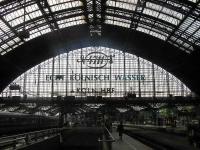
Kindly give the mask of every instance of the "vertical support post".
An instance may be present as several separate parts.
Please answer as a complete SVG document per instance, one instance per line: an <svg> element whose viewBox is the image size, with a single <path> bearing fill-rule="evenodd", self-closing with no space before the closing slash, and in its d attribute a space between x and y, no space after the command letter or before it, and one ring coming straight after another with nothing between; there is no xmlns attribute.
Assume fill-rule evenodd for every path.
<svg viewBox="0 0 200 150"><path fill-rule="evenodd" d="M40 81L41 71L41 67L42 66L38 65L38 73L37 86L37 97L41 96L40 95Z"/></svg>
<svg viewBox="0 0 200 150"><path fill-rule="evenodd" d="M171 95L170 94L170 88L169 77L169 73L167 71L166 76L167 88L167 96Z"/></svg>
<svg viewBox="0 0 200 150"><path fill-rule="evenodd" d="M66 66L66 96L68 96L68 77L69 79L68 74L68 51L67 53Z"/></svg>
<svg viewBox="0 0 200 150"><path fill-rule="evenodd" d="M12 90L9 90L9 97L12 97Z"/></svg>
<svg viewBox="0 0 200 150"><path fill-rule="evenodd" d="M156 93L155 80L155 75L154 64L152 62L152 76L153 86L152 84L153 88L153 97L156 97Z"/></svg>
<svg viewBox="0 0 200 150"><path fill-rule="evenodd" d="M126 77L125 79L126 71L126 64L125 51L123 51L123 62L124 66L122 67L124 67L123 74L124 80L123 78L124 84L124 95L125 97L127 93L126 88L126 79L125 81Z"/></svg>
<svg viewBox="0 0 200 150"><path fill-rule="evenodd" d="M73 88L74 88L73 83L73 78L70 83L71 83L71 88L70 92L73 93L75 92ZM71 61L74 61L74 52L72 52L71 57ZM72 78L74 75L74 73L72 69L71 72ZM72 68L75 68L74 63L73 65L72 63ZM77 69L75 69L75 70L76 70Z"/></svg>
<svg viewBox="0 0 200 150"><path fill-rule="evenodd" d="M141 97L141 85L140 78L138 80L138 87L139 97ZM140 59L139 56L137 60L138 64L138 72L139 78L140 76Z"/></svg>
<svg viewBox="0 0 200 150"><path fill-rule="evenodd" d="M111 67L112 63L111 61L110 64L110 79L109 77L110 81L110 99L111 97L112 92L111 94L112 91L111 89L112 87L112 75L111 77L112 73L112 65ZM112 57L110 54L110 62L112 58Z"/></svg>
<svg viewBox="0 0 200 150"><path fill-rule="evenodd" d="M184 96L184 86L182 81L181 84L181 96Z"/></svg>
<svg viewBox="0 0 200 150"><path fill-rule="evenodd" d="M53 98L54 94L54 72L55 62L55 58L53 56L52 67L52 72L51 85L51 98Z"/></svg>
<svg viewBox="0 0 200 150"><path fill-rule="evenodd" d="M82 71L83 64L82 66L83 62L81 60L81 99L83 95L82 94L83 83L82 78L82 76L83 72L82 74L83 69ZM81 59L83 54L82 53L82 47L81 50Z"/></svg>
<svg viewBox="0 0 200 150"><path fill-rule="evenodd" d="M23 96L25 99L26 95L26 90L27 78L27 74L25 72L24 76L23 85Z"/></svg>
<svg viewBox="0 0 200 150"><path fill-rule="evenodd" d="M62 92L60 87L61 87L61 85L59 85L60 83L56 84L57 86L56 86L56 93L57 93L56 95L58 96L61 96L62 95ZM61 75L61 60L60 60L60 55L58 55L58 74ZM55 68L55 67L54 67ZM55 69L54 70L55 70ZM54 71L55 72L55 71Z"/></svg>

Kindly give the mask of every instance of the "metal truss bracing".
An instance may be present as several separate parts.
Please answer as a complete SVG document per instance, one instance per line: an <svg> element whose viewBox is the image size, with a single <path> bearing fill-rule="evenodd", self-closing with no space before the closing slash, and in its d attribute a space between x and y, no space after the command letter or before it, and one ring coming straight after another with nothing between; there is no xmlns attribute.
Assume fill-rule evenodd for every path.
<svg viewBox="0 0 200 150"><path fill-rule="evenodd" d="M83 2L84 12L85 20L88 25L88 26L90 30L90 35L93 36L97 35L101 35L101 30L102 16L103 12L102 14L102 6L105 2L104 1L106 0L81 0L82 4Z"/></svg>
<svg viewBox="0 0 200 150"><path fill-rule="evenodd" d="M125 0L0 0L0 54L3 55L30 40L48 33L57 30L71 26L83 24L87 24L91 36L97 35L98 36L102 36L103 24L109 24L119 26L146 33L165 41L175 46L188 53L190 53L200 47L200 4L199 0ZM21 36L21 34L26 34L29 36Z"/></svg>
<svg viewBox="0 0 200 150"><path fill-rule="evenodd" d="M49 26L51 29L52 30L59 29L59 27L54 17L54 15L52 15L52 12L49 5L47 1L43 0L36 0L37 3L40 10L45 18L46 22L48 22ZM49 14L51 15L48 15Z"/></svg>
<svg viewBox="0 0 200 150"><path fill-rule="evenodd" d="M68 97L64 97L61 99L48 97L44 98L31 98L23 99L8 98L10 97L4 98L0 98L0 104L2 108L5 103L7 108L8 107L16 107L24 105L24 104L29 105L29 108L43 107L45 106L50 108L45 110L53 109L49 106L54 106L74 105L81 105L82 107L83 108L90 109L88 105L95 104L101 105L104 104L115 106L121 106L119 107L126 106L145 106L152 107L152 109L154 104L157 109L156 103L157 104L164 104L181 106L194 105L199 104L199 98L185 97L171 97L173 98L167 97L163 97L155 98L149 97L133 98L115 97L109 98L105 97L101 99L96 98L98 97L93 97L93 99L89 98L74 98L70 96ZM30 104L32 104L32 107L30 107Z"/></svg>
<svg viewBox="0 0 200 150"><path fill-rule="evenodd" d="M19 104L15 105L11 104L7 104L3 105L5 104L0 105L0 111L2 112L6 111L7 112L14 112L30 114L37 114L42 115L53 116L57 115L60 111L59 107L57 106L59 105L44 106L39 104L35 104L33 103L31 104Z"/></svg>
<svg viewBox="0 0 200 150"><path fill-rule="evenodd" d="M76 99L75 101L70 99L70 97L62 100L58 100L54 97L53 99L49 97L50 98L31 98L24 100L23 99L19 100L17 99L1 98L0 105L0 110L3 111L16 112L32 114L37 114L44 115L53 116L57 115L60 111L61 107L65 106L67 110L66 111L77 113L82 113L91 111L95 109L99 109L102 107L107 106L111 106L114 108L124 108L129 109L131 108L137 111L139 111L146 108L154 110L154 109L158 109L162 107L175 106L179 108L183 106L192 106L196 104L199 104L199 99L183 98L185 97L179 98L172 98L174 99L166 98L162 98L162 97L154 99L150 98L136 98L132 99L130 98L125 100L124 98L105 98L101 100L93 99L94 100L88 99Z"/></svg>
<svg viewBox="0 0 200 150"><path fill-rule="evenodd" d="M87 99L77 98L75 99L71 97L56 98L47 97L45 98L30 98L26 99L10 98L0 98L0 110L3 111L15 112L31 114L35 114L52 116L56 116L60 112L62 107L65 107L65 111L67 112L80 114L81 113L90 112L95 110L96 109L100 109L103 107L107 107L128 109L132 109L135 111L140 111L144 109L156 110L164 107L168 108L169 107L176 107L177 109L181 109L185 107L186 106L192 106L199 105L199 98L183 97L178 97L168 98L164 97L154 98L150 97L142 98L125 98L121 97L105 98L99 99L94 97L93 99L89 98Z"/></svg>
<svg viewBox="0 0 200 150"><path fill-rule="evenodd" d="M131 22L130 28L132 28L137 29L139 21L140 21L141 15L137 15L136 14L135 12L136 12L139 14L143 14L142 13L144 10L146 3L146 1L144 0L138 0L136 6L135 7L135 11L133 14L133 16Z"/></svg>

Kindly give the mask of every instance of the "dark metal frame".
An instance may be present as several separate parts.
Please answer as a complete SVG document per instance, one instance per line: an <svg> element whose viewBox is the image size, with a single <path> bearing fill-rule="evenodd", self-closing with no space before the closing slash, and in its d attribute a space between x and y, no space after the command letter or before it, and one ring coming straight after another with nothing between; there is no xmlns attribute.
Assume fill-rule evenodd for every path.
<svg viewBox="0 0 200 150"><path fill-rule="evenodd" d="M55 115L60 112L60 109L64 107L69 108L73 110L73 112L79 112L81 107L85 111L93 109L92 108L94 104L96 108L97 107L101 107L105 105L114 107L125 108L129 109L135 106L139 106L141 110L142 109L148 108L152 109L156 109L164 107L174 106L175 107L200 105L200 99L198 98L186 97L159 97L155 98L149 97L142 98L142 97L135 98L121 97L114 97L110 98L110 97L100 99L97 97L93 97L93 99L89 98L81 99L83 98L66 97L58 98L54 97L38 98L33 98L21 99L15 98L11 97L13 98L0 98L0 106L1 110L5 109L14 112L16 111L25 113L34 114L37 112L41 113L41 114L45 113L51 115ZM46 108L48 109L43 109Z"/></svg>
<svg viewBox="0 0 200 150"><path fill-rule="evenodd" d="M174 0L163 1L161 0L138 0L137 3L129 3L121 1L112 0L81 0L69 1L61 3L54 5L67 5L67 3L79 2L83 4L82 5L60 10L54 11L52 10L53 4L52 6L49 4L50 0L36 0L24 2L23 0L7 0L0 3L0 19L9 30L9 32L5 31L3 25L0 28L1 33L0 34L1 39L0 44L1 45L0 52L2 55L5 54L19 45L29 40L30 39L24 39L18 34L22 29L25 24L28 28L26 29L29 33L40 27L48 26L52 31L56 30L60 30L58 22L67 19L71 19L81 16L81 20L85 22L88 26L90 31L91 36L97 35L100 36L102 30L102 25L109 21L109 16L113 18L113 23L117 18L116 22L121 22L123 27L123 20L130 22L129 29L137 30L142 31L138 29L138 27L142 28L143 32L161 38L167 42L172 44L189 53L199 47L200 43L199 38L200 40L200 26L194 31L189 31L190 26L200 23L200 1L198 0L194 3L195 2L180 0L182 1ZM25 6L26 8L31 7L36 4L38 8L42 15L32 19L26 21L15 26L12 26L11 21L17 19L8 20L5 16L15 12L21 9ZM171 21L165 21L166 18L160 17L161 13L169 17L176 19L179 23L176 25L169 22ZM167 9L171 11L179 13L183 16L181 20L177 17L170 13L166 13L163 9ZM144 13L144 9L148 9L153 12L156 12L160 15L156 16L148 15ZM135 9L131 10L122 7L124 5L130 5L135 6ZM190 24L186 21L189 19L194 19L194 21ZM13 39L18 37L21 39L17 42ZM147 7L147 3L155 6L152 7ZM116 5L111 6L107 5L111 2ZM156 11L156 6L163 8ZM25 13L30 17L31 11ZM43 35L42 30L38 31L41 34L36 36ZM15 42L12 44L8 44L9 41ZM183 31L182 26L187 26ZM38 24L39 21L43 21L43 23ZM148 29L148 32L144 31ZM4 41L4 36L6 38ZM118 6L115 4L118 3Z"/></svg>

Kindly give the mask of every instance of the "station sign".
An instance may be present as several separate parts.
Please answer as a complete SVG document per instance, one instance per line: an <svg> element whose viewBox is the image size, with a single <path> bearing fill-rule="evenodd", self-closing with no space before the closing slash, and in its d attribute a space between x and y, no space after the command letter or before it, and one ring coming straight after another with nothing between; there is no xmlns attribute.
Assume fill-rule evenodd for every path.
<svg viewBox="0 0 200 150"><path fill-rule="evenodd" d="M78 73L80 74L76 73L78 74L69 75L69 81L80 81L84 82L95 81L108 81L112 80L119 81L132 81L145 80L145 75L132 74L124 75L107 75L109 74L103 75L101 74L97 75L99 74L91 75L85 75ZM54 82L61 82L66 81L66 76L64 75L46 75L46 81L50 81L54 80Z"/></svg>
<svg viewBox="0 0 200 150"><path fill-rule="evenodd" d="M46 75L46 81L53 81L51 80L58 81L64 81L65 80L65 76L63 75Z"/></svg>
<svg viewBox="0 0 200 150"><path fill-rule="evenodd" d="M113 57L116 57L113 55L107 55L101 52L92 52L86 55L87 56L81 55L80 59L77 59L77 62L87 66L90 69L101 69L105 67L109 64L112 64L113 62Z"/></svg>
<svg viewBox="0 0 200 150"><path fill-rule="evenodd" d="M72 93L95 93L99 94L114 93L116 89L112 87L105 87L105 86L93 88L86 84L85 86L85 83L93 83L97 82L100 83L104 81L104 82L115 81L137 81L141 80L142 81L146 80L146 79L145 75L137 74L126 74L120 73L122 74L97 73L93 73L95 74L90 73L90 69L95 69L93 70L100 69L109 69L112 63L113 64L114 63L114 59L115 55L108 55L102 52L98 52L94 51L96 52L91 52L85 55L81 55L80 58L76 59L76 62L85 69L87 70L88 68L88 73L75 73L74 74L75 70L72 70L68 77L67 76L62 74L46 75L46 82L51 82L52 80L56 83L66 83L66 82L78 84L78 85L73 88L71 92ZM83 87L79 87L80 85L81 83Z"/></svg>
<svg viewBox="0 0 200 150"><path fill-rule="evenodd" d="M99 94L114 93L115 89L116 88L76 88L76 91L74 92L78 93L84 93L82 94L89 93L98 93L96 94L100 93ZM73 93L74 91L71 92Z"/></svg>

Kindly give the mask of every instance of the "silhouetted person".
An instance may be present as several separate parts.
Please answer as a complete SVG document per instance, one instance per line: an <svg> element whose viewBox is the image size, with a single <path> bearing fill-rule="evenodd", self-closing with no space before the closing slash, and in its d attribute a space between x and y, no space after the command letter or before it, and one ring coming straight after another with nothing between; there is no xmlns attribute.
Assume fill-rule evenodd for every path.
<svg viewBox="0 0 200 150"><path fill-rule="evenodd" d="M188 127L188 137L190 144L191 144L196 147L197 147L200 140L200 128L198 124L189 124Z"/></svg>
<svg viewBox="0 0 200 150"><path fill-rule="evenodd" d="M120 121L120 123L117 128L118 133L119 131L119 137L121 141L122 139L122 137L124 129L122 121Z"/></svg>
<svg viewBox="0 0 200 150"><path fill-rule="evenodd" d="M112 124L110 120L106 120L105 123L105 127L110 131L108 132L112 132Z"/></svg>

